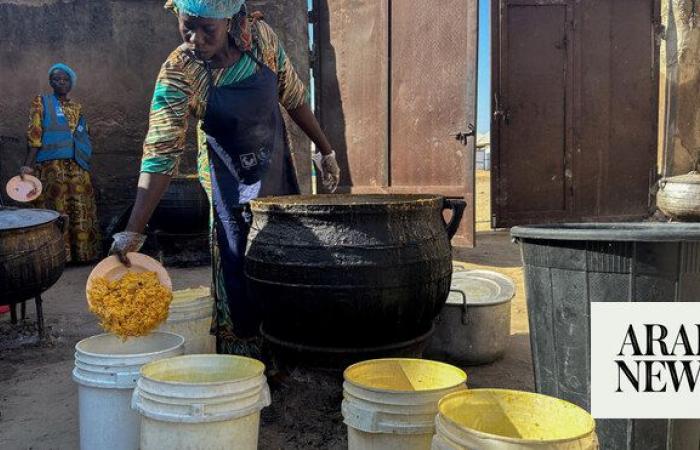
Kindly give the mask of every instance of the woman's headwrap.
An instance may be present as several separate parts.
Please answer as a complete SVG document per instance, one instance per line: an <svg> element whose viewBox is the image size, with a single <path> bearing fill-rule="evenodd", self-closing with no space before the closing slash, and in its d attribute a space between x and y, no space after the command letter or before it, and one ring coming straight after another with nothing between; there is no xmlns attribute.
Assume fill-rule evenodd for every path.
<svg viewBox="0 0 700 450"><path fill-rule="evenodd" d="M197 17L217 19L230 19L239 12L244 4L244 0L168 0L166 3L166 8L174 8L180 13Z"/></svg>
<svg viewBox="0 0 700 450"><path fill-rule="evenodd" d="M49 78L55 70L60 70L66 73L69 77L71 81L71 87L74 88L76 84L77 80L77 74L67 65L63 63L59 63L52 65L48 72Z"/></svg>
<svg viewBox="0 0 700 450"><path fill-rule="evenodd" d="M245 0L167 0L165 4L165 8L175 12L197 17L223 19L232 19L229 35L239 50L247 52L252 50L252 26L256 21L265 19L261 12L253 12L248 20Z"/></svg>

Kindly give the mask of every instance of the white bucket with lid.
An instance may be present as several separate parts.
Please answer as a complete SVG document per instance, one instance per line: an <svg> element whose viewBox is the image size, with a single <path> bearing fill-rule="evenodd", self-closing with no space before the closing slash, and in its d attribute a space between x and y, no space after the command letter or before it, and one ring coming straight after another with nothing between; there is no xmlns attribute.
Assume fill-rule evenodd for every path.
<svg viewBox="0 0 700 450"><path fill-rule="evenodd" d="M342 411L345 423L348 427L348 450L429 450L435 429L434 425L438 402L446 394L466 389L466 374L459 368L435 361L412 359L380 359L362 362L351 366L345 371L344 396Z"/></svg>
<svg viewBox="0 0 700 450"><path fill-rule="evenodd" d="M216 338L210 333L214 301L210 293L210 288L201 287L184 290L174 291L167 321L159 327L159 330L179 334L185 338L185 354L209 354L216 353Z"/></svg>
<svg viewBox="0 0 700 450"><path fill-rule="evenodd" d="M188 355L154 362L141 367L141 377L133 394L132 407L142 416L140 443L140 450L168 449L173 450L213 450L222 449L252 450L257 449L259 431L260 411L271 403L270 393L264 373L265 367L262 362L246 357L227 355Z"/></svg>
<svg viewBox="0 0 700 450"><path fill-rule="evenodd" d="M103 334L84 339L75 345L75 367L73 371L73 379L78 384L80 429L80 446L82 450L104 449L119 450L137 450L139 441L139 416L130 407L132 393L138 379L141 366L147 363L158 359L181 355L183 351L184 338L176 334L161 332L156 332L146 336L124 340L112 334Z"/></svg>

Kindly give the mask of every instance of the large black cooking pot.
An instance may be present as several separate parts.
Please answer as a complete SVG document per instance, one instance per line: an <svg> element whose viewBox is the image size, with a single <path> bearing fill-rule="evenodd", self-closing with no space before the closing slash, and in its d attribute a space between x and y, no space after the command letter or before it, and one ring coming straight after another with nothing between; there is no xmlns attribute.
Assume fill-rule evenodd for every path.
<svg viewBox="0 0 700 450"><path fill-rule="evenodd" d="M150 227L168 233L180 233L191 234L208 230L210 209L208 199L196 175L180 175L172 178L168 189L160 201L149 223Z"/></svg>
<svg viewBox="0 0 700 450"><path fill-rule="evenodd" d="M53 285L60 277L63 271L65 262L65 249L63 237L64 220L56 211L33 209L0 208L0 305L19 303L39 295Z"/></svg>
<svg viewBox="0 0 700 450"><path fill-rule="evenodd" d="M262 333L269 341L295 349L332 352L379 349L427 339L435 318L448 296L452 274L451 239L458 227L465 205L463 201L446 199L436 195L326 195L322 196L294 196L265 198L251 202L253 221L247 249L246 272L252 294L262 305ZM452 210L451 222L445 223L442 212L447 209Z"/></svg>

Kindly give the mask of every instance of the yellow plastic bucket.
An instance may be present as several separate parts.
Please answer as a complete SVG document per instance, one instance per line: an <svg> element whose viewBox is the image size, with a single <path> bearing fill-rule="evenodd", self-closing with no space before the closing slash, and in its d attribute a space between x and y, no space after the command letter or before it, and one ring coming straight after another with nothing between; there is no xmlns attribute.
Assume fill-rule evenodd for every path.
<svg viewBox="0 0 700 450"><path fill-rule="evenodd" d="M445 396L439 403L439 413L436 420L436 432L432 446L432 450L524 450L530 449L543 450L598 450L598 443L595 431L595 421L589 413L574 404L548 396L526 392L492 389L478 389L455 393Z"/></svg>
<svg viewBox="0 0 700 450"><path fill-rule="evenodd" d="M348 427L348 450L429 450L434 432L438 401L447 394L465 389L467 374L457 367L434 361L415 359L381 359L362 362L347 368L344 374L344 397L342 408L345 423Z"/></svg>

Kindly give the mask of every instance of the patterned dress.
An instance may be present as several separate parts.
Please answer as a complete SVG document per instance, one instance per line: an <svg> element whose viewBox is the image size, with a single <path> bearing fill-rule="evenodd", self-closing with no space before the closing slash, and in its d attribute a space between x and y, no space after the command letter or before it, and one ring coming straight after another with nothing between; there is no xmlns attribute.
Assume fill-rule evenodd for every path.
<svg viewBox="0 0 700 450"><path fill-rule="evenodd" d="M172 52L162 67L157 80L151 106L149 130L144 145L144 152L141 168L141 172L176 175L179 162L184 151L188 121L191 115L200 120L197 125L198 139L198 173L200 181L211 201L211 182L208 149L200 124L205 112L209 88L209 80L205 66L189 54L184 45ZM308 101L308 93L289 60L276 34L265 22L258 20L259 16L254 15L249 22L250 32L250 52L259 60L277 74L280 105L288 110L295 109ZM222 282L225 275L222 271L218 249L212 244L213 291L216 301L211 330L217 337L217 348L219 353L236 354L245 354L256 357L255 350L257 346L238 338L233 328L225 290ZM244 53L237 63L230 67L211 70L213 81L218 86L224 86L238 82L254 74L259 68L254 59ZM246 45L237 42L239 48Z"/></svg>
<svg viewBox="0 0 700 450"><path fill-rule="evenodd" d="M35 166L35 171L43 186L42 194L33 204L38 208L54 210L69 217L68 226L64 234L67 262L85 263L97 260L101 255L101 238L93 188L90 173L82 168L73 160L64 159L41 162ZM27 133L28 146L39 149L42 145L42 121L44 110L40 95L33 100L30 109L30 122ZM81 105L69 100L61 101L61 106L68 122L71 132L74 132L81 115Z"/></svg>

